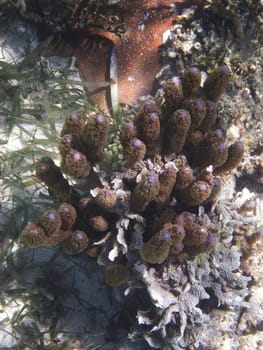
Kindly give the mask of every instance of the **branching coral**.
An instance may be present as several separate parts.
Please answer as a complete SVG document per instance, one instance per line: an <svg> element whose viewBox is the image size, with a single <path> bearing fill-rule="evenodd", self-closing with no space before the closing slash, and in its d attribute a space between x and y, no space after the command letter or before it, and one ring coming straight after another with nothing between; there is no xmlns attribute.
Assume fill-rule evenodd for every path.
<svg viewBox="0 0 263 350"><path fill-rule="evenodd" d="M133 281L139 278L145 285L153 304L157 307L155 316L138 314L139 323L146 324L148 317L147 332L143 335L149 344L156 343L176 349L177 344L182 343L190 324L199 331L201 323L208 321L208 316L203 316L201 304L202 300L215 298L218 303L236 305L236 299L231 303L226 294L232 289L239 288L245 290L247 278L237 277L233 271L238 267L239 255L234 248L220 250L220 216L213 210L224 178L237 166L243 155L243 146L240 141L229 145L225 128L217 114L217 104L225 89L230 76L227 67L217 67L201 88L200 73L196 67L186 70L183 76L170 79L164 83L156 99L151 97L144 99L124 118L117 135L123 147L124 160L115 164L115 173L108 169L101 170L97 163L103 159L108 130L109 118L101 113L90 113L86 116L70 115L66 120L62 132L59 148L62 160L61 167L64 173L72 177L82 177L86 184L85 192L78 192L77 186L65 186L65 192L69 198L68 203L61 204L57 211L50 210L42 215L36 224L27 225L21 235L21 239L29 248L61 243L65 254L78 254L86 252L89 257L96 257L100 264L106 265L105 280L108 285L115 286L128 282L132 291ZM37 165L37 176L62 201L61 189L66 182L59 168L49 159L44 158ZM169 286L168 291L163 287L164 282ZM170 326L172 336L167 333Z"/></svg>
<svg viewBox="0 0 263 350"><path fill-rule="evenodd" d="M62 203L57 210L51 209L44 212L38 219L36 224L30 223L25 227L20 236L20 240L25 246L33 248L47 246L57 245L64 241L73 235L75 231L71 230L76 220L76 212L74 208L71 204L66 203Z"/></svg>

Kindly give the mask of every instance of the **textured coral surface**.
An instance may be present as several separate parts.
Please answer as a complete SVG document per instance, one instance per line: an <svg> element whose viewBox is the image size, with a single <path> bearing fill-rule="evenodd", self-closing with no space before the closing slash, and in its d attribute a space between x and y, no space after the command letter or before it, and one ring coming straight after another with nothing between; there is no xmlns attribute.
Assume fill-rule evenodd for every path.
<svg viewBox="0 0 263 350"><path fill-rule="evenodd" d="M42 158L36 165L36 177L43 182L59 203L58 210L50 209L24 228L20 238L21 242L30 249L58 245L64 260L80 263L81 279L91 294L90 303L96 305L102 326L110 324L104 339L110 350L123 347L134 349L248 349L262 347L262 312L261 283L262 247L259 243L262 233L262 201L257 194L262 192L262 58L260 46L259 15L262 4L246 0L221 2L216 0L182 13L181 19L171 27L169 39L161 50L162 60L167 64L158 75L161 87L155 96L144 96L133 106L124 110L117 134L112 136L112 117L100 111L80 115L73 113L66 116L59 143L61 162L60 167L49 157ZM100 306L100 297L109 304L104 288L110 290L111 300L118 311L108 313L108 305ZM101 45L103 68L108 54ZM146 82L140 72L140 84ZM96 31L105 38L105 32ZM72 276L72 283L78 283Z"/></svg>
<svg viewBox="0 0 263 350"><path fill-rule="evenodd" d="M135 340L144 338L150 346L175 349L194 339L198 343L198 336L209 319L203 311L203 300L217 300L218 304L238 306L238 289L245 293L249 277L236 275L240 256L235 247L220 249L221 234L220 215L212 208L220 197L224 181L240 162L243 154L242 142L232 143L228 141L224 123L217 111L217 106L227 86L230 74L226 66L215 68L201 88L201 74L196 67L187 69L182 76L169 79L163 83L157 98L147 97L124 117L116 136L122 145L124 159L116 162L114 172L109 168L100 169L98 162L103 162L106 152L110 117L100 112L90 112L82 117L72 112L65 120L59 145L61 157L61 168L57 167L51 159L43 158L37 164L36 176L47 185L61 203L58 210L49 210L42 214L36 224L27 224L21 235L21 242L30 248L61 244L64 253L68 255L86 254L87 259L94 258L105 267L105 283L112 287L127 285L128 300L136 297L136 280L142 281L148 293L143 304L138 306L138 323L144 326L137 329L134 319L131 323L131 338ZM71 178L83 179L85 192L79 190L77 184L70 185L62 173ZM151 303L155 308L155 315L148 310ZM197 328L194 333L189 329L190 325ZM227 293L231 293L231 300L227 298ZM170 286L164 289L165 282Z"/></svg>

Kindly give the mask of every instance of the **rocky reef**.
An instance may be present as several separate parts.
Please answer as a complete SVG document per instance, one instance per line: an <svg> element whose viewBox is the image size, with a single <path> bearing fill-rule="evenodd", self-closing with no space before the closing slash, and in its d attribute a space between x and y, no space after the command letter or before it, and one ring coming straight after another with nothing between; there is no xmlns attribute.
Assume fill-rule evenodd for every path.
<svg viewBox="0 0 263 350"><path fill-rule="evenodd" d="M238 248L227 240L226 226L230 220L223 209L230 192L229 187L232 172L239 164L245 151L241 141L231 142L228 138L224 119L218 112L218 104L225 91L230 78L228 66L220 66L215 69L203 83L198 67L187 68L181 76L171 77L164 81L155 98L147 95L125 112L114 140L118 147L107 146L111 117L100 112L89 112L84 116L73 113L66 117L59 142L61 162L59 167L51 158L43 157L36 165L36 177L45 184L59 203L58 210L50 209L43 213L35 223L29 223L21 233L20 240L23 245L32 248L60 245L67 255L86 254L87 259L97 259L98 264L105 266L105 282L112 287L125 286L127 300L135 300L142 289L147 291L145 298L137 307L135 318L129 322L129 332L131 340L144 339L151 348L172 349L189 347L209 346L209 311L220 305L231 308L249 307L244 300L250 278L239 272L240 254ZM108 149L122 150L121 158L109 152L115 160L114 167L107 167L105 160L109 155ZM205 326L207 336L206 343L199 337ZM222 211L216 210L219 202Z"/></svg>

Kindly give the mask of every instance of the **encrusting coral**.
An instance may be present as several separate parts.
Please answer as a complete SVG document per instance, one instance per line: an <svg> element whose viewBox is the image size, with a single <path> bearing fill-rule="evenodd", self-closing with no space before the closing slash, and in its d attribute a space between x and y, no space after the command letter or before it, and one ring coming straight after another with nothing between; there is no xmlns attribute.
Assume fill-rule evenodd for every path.
<svg viewBox="0 0 263 350"><path fill-rule="evenodd" d="M187 310L180 313L177 292L163 290L160 282L152 276L150 271L154 271L161 276L164 271L173 279L183 268L183 263L191 276L191 266L200 254L206 254L204 272L212 282L214 292L219 299L222 295L216 281L217 275L222 274L223 278L237 281L233 272L236 266L234 262L225 275L223 270L216 272L216 267L208 267L209 253L217 255L214 259L225 261L226 257L217 251L217 246L220 242L220 233L216 223L221 219L212 209L221 189L222 178L239 164L243 154L243 146L241 141L229 145L225 126L217 113L217 105L227 86L230 75L226 66L215 68L201 88L201 76L197 67L186 70L182 76L169 79L164 83L156 98L146 97L124 118L117 135L123 148L124 160L115 165L115 171L100 168L98 162L103 160L105 146L108 138L109 124L109 117L100 113L90 113L86 116L79 117L73 113L66 120L62 130L59 148L61 156L61 168L64 173L74 178L84 177L87 185L85 195L81 194L75 186L70 186L52 160L44 158L37 165L36 175L57 197L61 203L58 211L50 210L42 215L36 224L27 224L21 235L21 241L30 248L61 243L64 253L73 255L85 252L90 257L95 257L106 265L105 280L108 285L115 286L126 283L133 274L143 281L155 306L165 309L167 313L176 314L180 324L181 339L186 330ZM211 297L198 280L201 275L191 280L201 300ZM156 319L151 321L156 324L156 331L161 331L166 338L165 326L173 322L159 313L162 324ZM199 300L196 296L189 310L201 318L197 305ZM233 251L230 255L237 259L238 254ZM191 290L189 294L192 299L195 292ZM161 295L152 295L159 290ZM76 191L73 201L71 194Z"/></svg>

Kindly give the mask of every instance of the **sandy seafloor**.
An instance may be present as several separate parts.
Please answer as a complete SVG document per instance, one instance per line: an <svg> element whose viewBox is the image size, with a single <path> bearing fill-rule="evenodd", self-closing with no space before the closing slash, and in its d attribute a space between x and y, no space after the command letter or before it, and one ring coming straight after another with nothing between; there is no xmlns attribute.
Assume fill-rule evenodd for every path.
<svg viewBox="0 0 263 350"><path fill-rule="evenodd" d="M18 280L12 284L31 290L34 303L46 302L46 308L41 305L41 314L35 313L40 331L46 331L44 348L49 349L49 344L59 344L67 340L66 349L90 349L115 350L136 349L144 350L152 348L145 343L130 342L124 335L120 343L114 333L120 334L123 330L112 329L112 337L105 337L105 331L124 303L124 286L113 289L105 285L103 279L103 269L92 262L79 258L67 259L55 248L38 250L21 249L18 255L17 263L24 267L35 266L33 270L22 268ZM262 230L263 224L263 189L262 158L263 140L262 136L263 130L262 112L263 108L263 91L262 72L263 58L262 39L262 16L261 27L255 29L251 37L245 31L242 45L236 44L237 37L226 29L227 37L224 42L228 46L224 61L234 67L239 66L233 73L231 84L220 104L220 108L232 115L232 124L228 131L232 140L242 139L246 144L245 155L235 174L237 179L234 197L239 196L243 201L252 198L254 202L253 209L242 212L244 217L255 217L258 221L257 227ZM251 306L242 310L215 308L210 312L210 323L209 332L203 336L210 340L209 347L202 346L198 349L221 350L239 349L243 350L256 349L263 349L263 276L262 272L263 256L263 240L259 240L252 250L247 263L247 273L253 278L246 300ZM163 49L164 68L160 76L160 80L174 67L181 64L185 57L190 65L198 64L207 55L213 56L219 52L222 41L215 27L209 29L196 17L188 29L184 32L184 25L179 23L171 28L170 41ZM5 323L5 329L0 329L0 349L23 349L15 345L23 338L29 349L35 349L32 333L28 331L29 326L36 321L26 317L15 330L11 324ZM5 31L0 34L1 45L5 48L0 59L10 61L19 55L17 39L11 32ZM0 321L7 317L11 320L14 314L23 308L25 299L18 299L6 305L2 299ZM19 148L17 129L12 133L8 142L2 146L1 154ZM37 41L33 27L25 27L20 19L16 24L21 29L20 34L27 30L31 31L35 41ZM199 40L199 35L202 31L208 42L206 52ZM184 13L186 19L190 19L194 12L189 11ZM5 225L6 211L1 212L1 219ZM50 307L52 303L58 303L56 312ZM246 17L241 15L242 27L246 24ZM2 128L5 128L5 119L1 117ZM9 189L5 189L4 198ZM16 244L14 250L20 250ZM194 349L190 344L187 348ZM30 296L26 302L30 303ZM55 335L52 339L52 330ZM39 300L35 295L40 295ZM4 273L4 267L0 273Z"/></svg>

